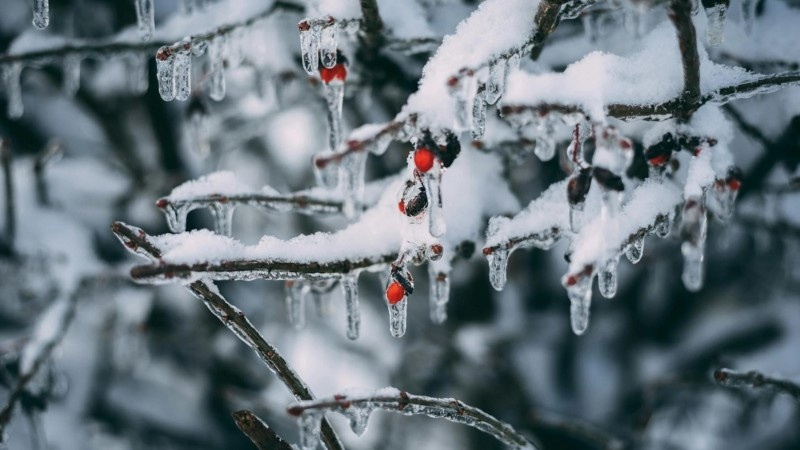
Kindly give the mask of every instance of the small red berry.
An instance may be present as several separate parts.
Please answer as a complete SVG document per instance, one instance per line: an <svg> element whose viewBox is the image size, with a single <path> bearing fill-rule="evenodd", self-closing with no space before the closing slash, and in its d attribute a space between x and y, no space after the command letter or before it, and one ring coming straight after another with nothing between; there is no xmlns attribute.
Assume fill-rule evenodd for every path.
<svg viewBox="0 0 800 450"><path fill-rule="evenodd" d="M319 70L321 79L324 83L329 84L333 81L336 80L344 82L347 76L347 70L344 64L338 63L331 68L327 68L323 67Z"/></svg>
<svg viewBox="0 0 800 450"><path fill-rule="evenodd" d="M404 214L405 214L405 205L403 201L401 199L398 204L398 208L401 213Z"/></svg>
<svg viewBox="0 0 800 450"><path fill-rule="evenodd" d="M727 183L729 188L734 191L738 191L740 189L741 185L741 181L737 179L733 178L732 178L727 181Z"/></svg>
<svg viewBox="0 0 800 450"><path fill-rule="evenodd" d="M649 163L654 166L661 166L665 164L669 161L671 155L667 153L663 154L661 154L654 157L649 160Z"/></svg>
<svg viewBox="0 0 800 450"><path fill-rule="evenodd" d="M405 292L402 286L398 282L393 281L388 285L386 292L386 297L389 303L389 304L393 305L401 301L405 296Z"/></svg>
<svg viewBox="0 0 800 450"><path fill-rule="evenodd" d="M156 206L161 209L163 209L167 207L168 206L168 202L166 199L162 198L163 199L159 199L156 203Z"/></svg>
<svg viewBox="0 0 800 450"><path fill-rule="evenodd" d="M414 156L414 162L416 167L419 171L424 173L429 171L433 167L434 161L434 155L432 151L424 147L420 147L415 151Z"/></svg>

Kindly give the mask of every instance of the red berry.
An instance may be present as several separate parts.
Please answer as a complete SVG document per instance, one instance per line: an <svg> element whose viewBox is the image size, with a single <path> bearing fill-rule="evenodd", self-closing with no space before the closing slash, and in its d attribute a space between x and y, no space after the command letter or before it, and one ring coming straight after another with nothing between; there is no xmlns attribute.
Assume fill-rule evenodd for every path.
<svg viewBox="0 0 800 450"><path fill-rule="evenodd" d="M161 209L163 209L167 207L168 206L168 202L166 199L162 198L163 199L159 199L156 203L156 206Z"/></svg>
<svg viewBox="0 0 800 450"><path fill-rule="evenodd" d="M429 171L433 167L434 161L434 153L425 147L421 147L415 151L414 156L414 162L416 167L419 171L424 173Z"/></svg>
<svg viewBox="0 0 800 450"><path fill-rule="evenodd" d="M661 154L654 157L649 160L649 163L654 166L661 166L665 164L669 161L671 155L667 153L663 154Z"/></svg>
<svg viewBox="0 0 800 450"><path fill-rule="evenodd" d="M741 181L735 178L730 178L727 182L729 188L734 191L738 191L740 189L741 185Z"/></svg>
<svg viewBox="0 0 800 450"><path fill-rule="evenodd" d="M402 286L398 282L393 281L388 285L386 292L386 297L389 303L389 304L393 305L401 301L405 296L405 292Z"/></svg>
<svg viewBox="0 0 800 450"><path fill-rule="evenodd" d="M398 204L398 208L401 213L404 214L405 214L405 205L403 201L401 199Z"/></svg>
<svg viewBox="0 0 800 450"><path fill-rule="evenodd" d="M338 80L344 82L346 78L347 74L347 70L344 64L340 63L335 65L331 68L326 68L324 67L320 68L320 77L324 83L329 84L334 80Z"/></svg>

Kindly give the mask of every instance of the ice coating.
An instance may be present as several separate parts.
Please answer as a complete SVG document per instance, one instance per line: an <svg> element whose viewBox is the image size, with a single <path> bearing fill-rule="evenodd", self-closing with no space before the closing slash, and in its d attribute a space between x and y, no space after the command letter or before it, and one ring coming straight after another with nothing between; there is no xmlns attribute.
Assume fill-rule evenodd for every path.
<svg viewBox="0 0 800 450"><path fill-rule="evenodd" d="M322 32L322 26L319 24L309 24L307 29L301 29L300 32L301 56L302 64L304 69L309 75L313 75L317 72L319 63L319 49L320 39Z"/></svg>
<svg viewBox="0 0 800 450"><path fill-rule="evenodd" d="M173 52L167 47L162 47L156 55L157 78L159 93L163 101L172 101L175 97L175 81L174 77L175 59Z"/></svg>
<svg viewBox="0 0 800 450"><path fill-rule="evenodd" d="M33 0L33 19L32 24L38 29L42 29L46 28L49 24L49 0Z"/></svg>
<svg viewBox="0 0 800 450"><path fill-rule="evenodd" d="M342 276L340 282L345 299L347 314L347 337L352 340L358 339L360 332L360 316L358 290L358 273L346 274Z"/></svg>
<svg viewBox="0 0 800 450"><path fill-rule="evenodd" d="M209 75L209 81L210 85L209 92L209 97L216 101L220 101L225 97L226 91L226 82L224 68L224 57L227 40L224 36L220 36L213 39L210 43L208 49L208 58L210 62Z"/></svg>
<svg viewBox="0 0 800 450"><path fill-rule="evenodd" d="M5 92L7 104L7 113L10 119L18 119L23 115L24 109L22 99L22 95L20 83L20 79L23 66L18 62L6 64L2 67L3 85Z"/></svg>
<svg viewBox="0 0 800 450"><path fill-rule="evenodd" d="M728 6L723 2L720 3L705 9L707 19L706 40L710 46L714 47L718 46L724 42L724 28L726 20Z"/></svg>
<svg viewBox="0 0 800 450"><path fill-rule="evenodd" d="M173 67L173 72L175 99L181 101L185 101L189 99L191 92L191 78L192 66L191 61L192 55L190 43L185 43L180 49L176 51L175 60Z"/></svg>
<svg viewBox="0 0 800 450"><path fill-rule="evenodd" d="M473 99L472 114L472 129L471 134L473 139L480 139L484 136L486 124L487 105L486 96L486 83L480 83Z"/></svg>
<svg viewBox="0 0 800 450"><path fill-rule="evenodd" d="M407 317L408 297L406 296L398 302L393 304L387 303L390 321L389 322L391 335L396 338L399 338L405 335L407 324Z"/></svg>
<svg viewBox="0 0 800 450"><path fill-rule="evenodd" d="M329 84L325 84L324 88L326 101L328 122L327 120L328 142L328 148L331 150L337 149L342 141L342 109L344 93L344 83L335 81Z"/></svg>
<svg viewBox="0 0 800 450"><path fill-rule="evenodd" d="M137 20L137 25L140 36L143 41L149 41L152 37L155 28L154 17L155 17L154 10L154 0L135 0L135 5Z"/></svg>

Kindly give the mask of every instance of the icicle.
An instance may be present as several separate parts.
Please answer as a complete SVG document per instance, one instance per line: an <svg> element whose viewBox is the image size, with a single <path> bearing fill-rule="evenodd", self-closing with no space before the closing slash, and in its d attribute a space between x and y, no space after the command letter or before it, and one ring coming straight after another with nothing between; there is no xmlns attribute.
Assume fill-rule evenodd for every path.
<svg viewBox="0 0 800 450"><path fill-rule="evenodd" d="M681 229L681 233L683 241L681 248L684 261L682 280L688 291L697 291L701 289L703 284L703 265L705 245L707 230L707 215L701 199L688 199L684 207Z"/></svg>
<svg viewBox="0 0 800 450"><path fill-rule="evenodd" d="M328 124L328 145L330 150L335 150L342 141L342 111L344 88L344 83L338 82L333 82L324 85L325 94L327 106Z"/></svg>
<svg viewBox="0 0 800 450"><path fill-rule="evenodd" d="M78 55L73 54L69 54L64 58L63 65L63 90L66 95L70 96L74 96L77 92L80 86L80 78L81 62L82 58Z"/></svg>
<svg viewBox="0 0 800 450"><path fill-rule="evenodd" d="M495 290L500 291L504 288L507 278L507 264L509 255L509 251L502 247L496 247L494 251L487 256L489 260L490 270L490 283Z"/></svg>
<svg viewBox="0 0 800 450"><path fill-rule="evenodd" d="M391 304L387 302L390 318L390 331L393 337L398 338L402 337L406 333L407 319L407 307L408 301L407 296L397 303Z"/></svg>
<svg viewBox="0 0 800 450"><path fill-rule="evenodd" d="M466 78L454 76L448 79L448 92L455 101L456 121L456 129L464 129L469 125L468 120L468 111L467 102L468 94L467 90L470 83Z"/></svg>
<svg viewBox="0 0 800 450"><path fill-rule="evenodd" d="M742 17L744 24L745 33L748 35L752 35L755 27L757 4L758 6L758 0L742 0L741 3L742 13Z"/></svg>
<svg viewBox="0 0 800 450"><path fill-rule="evenodd" d="M213 202L210 209L214 218L215 230L217 234L227 236L232 236L232 219L235 208L233 204L226 202Z"/></svg>
<svg viewBox="0 0 800 450"><path fill-rule="evenodd" d="M160 48L156 54L157 77L159 88L159 93L163 101L172 101L175 97L175 81L174 77L175 55L172 49L168 45Z"/></svg>
<svg viewBox="0 0 800 450"><path fill-rule="evenodd" d="M486 97L486 83L479 83L478 89L473 100L472 117L472 139L480 139L483 137L485 130L487 108Z"/></svg>
<svg viewBox="0 0 800 450"><path fill-rule="evenodd" d="M602 268L598 275L598 284L601 295L606 298L612 298L616 295L617 289L617 272L619 257L610 258L604 263Z"/></svg>
<svg viewBox="0 0 800 450"><path fill-rule="evenodd" d="M173 233L183 233L186 229L186 220L189 210L189 205L188 203L175 207L173 203L168 203L163 209L165 214L168 226Z"/></svg>
<svg viewBox="0 0 800 450"><path fill-rule="evenodd" d="M336 25L334 24L321 30L320 35L320 42L319 46L320 50L322 65L326 68L332 68L337 63L337 50Z"/></svg>
<svg viewBox="0 0 800 450"><path fill-rule="evenodd" d="M727 6L725 2L721 2L721 3L705 9L707 20L706 39L709 45L714 47L718 46L724 42L724 26L726 18Z"/></svg>
<svg viewBox="0 0 800 450"><path fill-rule="evenodd" d="M131 54L128 60L129 64L128 77L129 75L129 84L132 94L141 95L147 92L149 85L148 61L145 54Z"/></svg>
<svg viewBox="0 0 800 450"><path fill-rule="evenodd" d="M584 274L572 286L566 286L567 291L570 302L570 314L572 330L577 335L582 335L588 327L589 318L592 293L592 274Z"/></svg>
<svg viewBox="0 0 800 450"><path fill-rule="evenodd" d="M347 337L352 340L358 339L360 331L360 317L358 291L358 275L355 273L350 273L342 276L341 283L346 302L347 316Z"/></svg>
<svg viewBox="0 0 800 450"><path fill-rule="evenodd" d="M625 252L626 256L630 262L634 264L638 263L641 259L643 255L644 239L645 239L644 234L634 239L626 248Z"/></svg>
<svg viewBox="0 0 800 450"><path fill-rule="evenodd" d="M49 23L49 0L34 0L33 11L33 20L32 22L35 27L39 29L43 29L47 27Z"/></svg>
<svg viewBox="0 0 800 450"><path fill-rule="evenodd" d="M304 411L298 418L298 424L300 432L300 448L303 450L312 450L316 449L320 441L320 436L321 424L323 416L322 412L318 411Z"/></svg>
<svg viewBox="0 0 800 450"><path fill-rule="evenodd" d="M440 324L446 320L447 316L447 305L449 300L450 282L449 274L443 271L438 270L434 264L428 262L428 268L429 284L430 288L429 297L430 318L433 323Z"/></svg>
<svg viewBox="0 0 800 450"><path fill-rule="evenodd" d="M293 281L287 281L285 285L286 295L286 303L289 321L295 329L299 330L304 328L306 322L305 313L305 303L306 295L310 289L305 280L295 280Z"/></svg>
<svg viewBox="0 0 800 450"><path fill-rule="evenodd" d="M362 406L350 405L349 407L343 410L343 414L348 418L351 430L358 436L363 435L367 428L369 418L374 408L370 406Z"/></svg>
<svg viewBox="0 0 800 450"><path fill-rule="evenodd" d="M550 113L533 121L536 145L534 152L541 161L548 161L554 157L556 152L555 139L554 135L555 133L554 126L557 119Z"/></svg>
<svg viewBox="0 0 800 450"><path fill-rule="evenodd" d="M443 236L446 231L446 224L444 219L441 188L441 179L443 170L437 162L434 166L424 177L426 191L428 198L428 211L429 231L432 236L437 238Z"/></svg>
<svg viewBox="0 0 800 450"><path fill-rule="evenodd" d="M321 25L312 25L306 20L300 22L299 26L300 30L301 51L303 68L310 75L317 73L319 62L319 47L322 30Z"/></svg>
<svg viewBox="0 0 800 450"><path fill-rule="evenodd" d="M210 44L208 57L210 64L210 80L209 97L216 101L220 101L225 97L226 91L226 82L224 68L224 50L226 47L226 39L223 35L213 39Z"/></svg>
<svg viewBox="0 0 800 450"><path fill-rule="evenodd" d="M174 73L175 93L175 99L181 101L185 101L189 99L191 92L191 73L192 69L191 64L191 43L185 42L177 52L173 69Z"/></svg>
<svg viewBox="0 0 800 450"><path fill-rule="evenodd" d="M155 28L154 19L154 0L135 0L135 6L137 18L137 23L140 36L143 41L149 41L151 38Z"/></svg>
<svg viewBox="0 0 800 450"><path fill-rule="evenodd" d="M17 119L22 116L24 111L20 81L21 72L23 67L21 63L17 62L7 64L3 68L3 81L7 103L7 113L9 118L13 119Z"/></svg>
<svg viewBox="0 0 800 450"><path fill-rule="evenodd" d="M657 222L654 231L656 235L661 238L666 238L670 234L672 225L670 217L664 216Z"/></svg>
<svg viewBox="0 0 800 450"><path fill-rule="evenodd" d="M310 283L310 291L315 307L316 313L320 316L327 316L331 314L333 310L331 296L329 295L331 291L335 286L336 281L332 279L327 280L321 280Z"/></svg>
<svg viewBox="0 0 800 450"><path fill-rule="evenodd" d="M352 152L343 156L339 166L339 181L338 185L343 195L343 213L347 219L351 220L356 218L360 214L364 196L365 178L366 152L361 151L359 152Z"/></svg>
<svg viewBox="0 0 800 450"><path fill-rule="evenodd" d="M490 105L494 105L499 100L503 93L508 73L508 68L506 60L502 58L499 58L490 65L488 78L486 82L486 91L485 95L486 103Z"/></svg>
<svg viewBox="0 0 800 450"><path fill-rule="evenodd" d="M203 97L194 96L191 100L187 109L188 119L185 123L185 141L189 150L194 153L200 158L204 158L208 156L210 152L210 142L211 138L208 121L208 108Z"/></svg>

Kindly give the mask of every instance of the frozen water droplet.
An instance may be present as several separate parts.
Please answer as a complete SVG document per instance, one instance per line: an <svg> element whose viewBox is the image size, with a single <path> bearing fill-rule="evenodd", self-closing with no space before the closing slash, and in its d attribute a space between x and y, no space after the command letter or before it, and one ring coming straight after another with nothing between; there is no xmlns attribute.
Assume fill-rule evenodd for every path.
<svg viewBox="0 0 800 450"><path fill-rule="evenodd" d="M503 93L508 73L508 67L505 59L499 58L490 65L488 78L486 82L486 91L485 96L486 102L490 105L494 105L499 100Z"/></svg>
<svg viewBox="0 0 800 450"><path fill-rule="evenodd" d="M625 252L626 256L630 262L634 264L638 263L641 259L643 255L643 250L645 237L643 235L634 239L626 248Z"/></svg>
<svg viewBox="0 0 800 450"><path fill-rule="evenodd" d="M430 289L429 298L430 317L432 322L438 324L443 323L447 317L447 305L449 300L450 280L448 273L438 270L433 263L428 263L428 272Z"/></svg>
<svg viewBox="0 0 800 450"><path fill-rule="evenodd" d="M483 137L485 130L487 108L486 97L486 83L480 83L479 85L473 101L472 116L472 139L480 139Z"/></svg>
<svg viewBox="0 0 800 450"><path fill-rule="evenodd" d="M33 9L33 19L32 24L38 29L42 29L46 28L49 24L49 0L34 0Z"/></svg>
<svg viewBox="0 0 800 450"><path fill-rule="evenodd" d="M499 247L494 249L494 251L487 256L489 260L490 270L490 283L495 290L500 291L504 288L507 278L507 264L509 255L509 251L505 248Z"/></svg>
<svg viewBox="0 0 800 450"><path fill-rule="evenodd" d="M390 331L393 337L398 338L402 337L406 333L407 317L407 308L408 300L406 295L402 300L394 304L390 304L387 302L390 318Z"/></svg>
<svg viewBox="0 0 800 450"><path fill-rule="evenodd" d="M320 441L320 433L323 414L318 411L304 411L298 418L298 425L300 433L300 446L302 450L312 450L316 449Z"/></svg>
<svg viewBox="0 0 800 450"><path fill-rule="evenodd" d="M305 313L305 303L306 295L310 289L306 281L298 279L293 281L287 281L285 285L286 295L286 303L289 322L298 330L304 328L306 322Z"/></svg>
<svg viewBox="0 0 800 450"><path fill-rule="evenodd" d="M24 111L21 88L20 79L23 66L18 62L14 62L5 65L2 72L3 76L3 82L7 103L7 113L10 119L17 119L21 117Z"/></svg>
<svg viewBox="0 0 800 450"><path fill-rule="evenodd" d="M212 40L209 46L209 52L208 56L210 64L209 73L209 81L210 85L209 92L209 97L216 101L220 101L225 97L226 91L226 82L224 68L224 50L226 47L226 39L223 35Z"/></svg>
<svg viewBox="0 0 800 450"><path fill-rule="evenodd" d="M337 41L336 32L337 26L334 24L323 28L320 35L320 50L322 65L327 68L331 68L337 63Z"/></svg>
<svg viewBox="0 0 800 450"><path fill-rule="evenodd" d="M741 3L742 13L742 17L744 24L745 33L748 35L752 35L755 27L757 4L758 5L758 0L742 0Z"/></svg>
<svg viewBox="0 0 800 450"><path fill-rule="evenodd" d="M137 18L137 24L140 37L144 41L149 41L151 38L155 28L154 19L154 0L135 0L135 6Z"/></svg>
<svg viewBox="0 0 800 450"><path fill-rule="evenodd" d="M74 96L77 92L80 86L81 56L76 54L69 54L64 57L63 64L63 91L68 96Z"/></svg>
<svg viewBox="0 0 800 450"><path fill-rule="evenodd" d="M317 73L319 62L319 47L322 30L320 25L308 25L308 28L300 31L301 52L303 68L310 75Z"/></svg>
<svg viewBox="0 0 800 450"><path fill-rule="evenodd" d="M592 275L583 275L571 286L566 286L567 291L570 302L570 315L572 330L577 335L582 335L588 327L592 294Z"/></svg>
<svg viewBox="0 0 800 450"><path fill-rule="evenodd" d="M601 295L606 298L612 298L616 295L617 289L617 279L618 257L610 258L606 261L598 275L598 284Z"/></svg>
<svg viewBox="0 0 800 450"><path fill-rule="evenodd" d="M721 3L705 9L707 20L706 39L709 45L714 47L718 46L724 42L724 26L726 18L727 6L725 3Z"/></svg>
<svg viewBox="0 0 800 450"><path fill-rule="evenodd" d="M365 184L365 178L366 152L360 151L356 152L351 152L343 156L339 164L338 184L343 196L343 213L347 219L352 220L359 216L363 203Z"/></svg>
<svg viewBox="0 0 800 450"><path fill-rule="evenodd" d="M350 273L342 276L340 281L343 291L346 303L347 317L347 337L352 340L358 339L360 331L360 317L358 291L358 275L354 273Z"/></svg>
<svg viewBox="0 0 800 450"><path fill-rule="evenodd" d="M228 236L232 236L232 219L234 211L234 205L227 202L213 202L210 209L213 215L216 233L221 235Z"/></svg>
<svg viewBox="0 0 800 450"><path fill-rule="evenodd" d="M434 237L440 237L444 235L446 231L446 225L443 212L441 185L442 170L438 163L435 163L435 167L430 170L424 177L428 200L428 209L429 233Z"/></svg>
<svg viewBox="0 0 800 450"><path fill-rule="evenodd" d="M189 43L185 43L176 53L173 69L174 73L175 99L181 101L185 101L189 99L191 92L191 57L191 47Z"/></svg>
<svg viewBox="0 0 800 450"><path fill-rule="evenodd" d="M159 88L159 94L164 101L172 101L175 97L175 81L174 77L175 55L173 51L168 45L160 48L156 55L157 77Z"/></svg>
<svg viewBox="0 0 800 450"><path fill-rule="evenodd" d="M129 69L128 73L129 77L129 83L132 94L141 95L147 92L149 85L149 76L148 59L145 54L131 54L128 60L129 65Z"/></svg>
<svg viewBox="0 0 800 450"><path fill-rule="evenodd" d="M342 141L342 111L344 88L344 83L336 82L324 85L327 108L328 130L328 145L330 150L334 150L339 146Z"/></svg>
<svg viewBox="0 0 800 450"><path fill-rule="evenodd" d="M358 436L363 435L368 426L368 421L373 409L371 406L358 406L352 405L342 412L349 420L351 430Z"/></svg>
<svg viewBox="0 0 800 450"><path fill-rule="evenodd" d="M189 203L180 203L177 207L172 203L168 203L163 209L167 222L168 226L173 233L183 233L186 229L186 218L189 211Z"/></svg>

